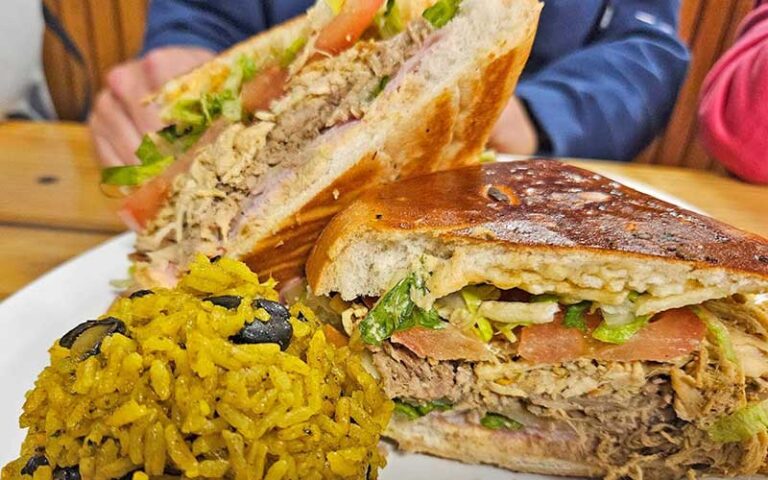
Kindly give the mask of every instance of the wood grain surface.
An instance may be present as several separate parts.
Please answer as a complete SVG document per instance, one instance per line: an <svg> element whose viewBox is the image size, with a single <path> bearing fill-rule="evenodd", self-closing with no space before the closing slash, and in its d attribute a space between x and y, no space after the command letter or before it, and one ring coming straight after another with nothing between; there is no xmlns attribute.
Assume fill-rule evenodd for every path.
<svg viewBox="0 0 768 480"><path fill-rule="evenodd" d="M125 230L114 214L116 201L105 198L99 186L99 169L93 156L87 129L77 124L8 122L0 124L0 266L0 298L7 296L48 270L68 259ZM704 171L646 164L622 164L607 162L574 160L570 162L609 176L616 176L640 182L677 197L721 220L768 237L768 188L749 185Z"/></svg>

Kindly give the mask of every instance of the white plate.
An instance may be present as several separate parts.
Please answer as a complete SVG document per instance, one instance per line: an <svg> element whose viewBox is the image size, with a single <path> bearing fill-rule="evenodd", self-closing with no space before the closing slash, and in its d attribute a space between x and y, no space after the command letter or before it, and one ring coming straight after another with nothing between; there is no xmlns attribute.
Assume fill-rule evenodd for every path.
<svg viewBox="0 0 768 480"><path fill-rule="evenodd" d="M133 235L125 233L71 260L43 276L0 304L0 385L3 389L0 401L0 466L17 457L24 433L18 426L18 418L22 408L25 392L31 388L36 377L48 362L47 350L54 341L73 326L85 320L95 318L106 310L115 294L108 282L126 277L128 265L127 255L131 250ZM381 478L387 480L404 480L429 478L437 474L443 480L543 479L543 476L515 474L489 467L467 465L420 455L406 455L393 453ZM627 179L614 178L624 183L673 203L692 209L679 200Z"/></svg>

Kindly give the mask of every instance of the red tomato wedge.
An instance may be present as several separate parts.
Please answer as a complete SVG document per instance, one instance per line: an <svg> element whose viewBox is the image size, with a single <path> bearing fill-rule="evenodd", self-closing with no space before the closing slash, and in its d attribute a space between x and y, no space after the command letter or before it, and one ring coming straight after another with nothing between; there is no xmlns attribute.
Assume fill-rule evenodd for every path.
<svg viewBox="0 0 768 480"><path fill-rule="evenodd" d="M640 360L653 361L667 361L690 353L700 346L706 332L706 326L693 311L687 308L679 308L670 310L657 314L652 321L626 343L619 345L604 346L599 350L596 358L605 360L626 361Z"/></svg>
<svg viewBox="0 0 768 480"><path fill-rule="evenodd" d="M225 129L228 124L223 118L212 123L194 146L175 161L164 171L156 177L140 186L124 199L117 214L129 228L135 231L143 230L152 219L156 216L170 192L173 180L178 175L185 172L190 168L196 152L202 147L209 144Z"/></svg>
<svg viewBox="0 0 768 480"><path fill-rule="evenodd" d="M591 337L576 328L568 328L563 325L563 316L562 312L555 317L554 322L521 328L518 352L524 359L537 363L556 363L568 361L581 357L589 350ZM596 327L601 319L595 315L589 315L586 319L590 330Z"/></svg>
<svg viewBox="0 0 768 480"><path fill-rule="evenodd" d="M583 358L616 361L667 361L690 353L700 345L705 335L705 325L688 307L666 311L656 315L652 321L625 343L620 345L607 344L592 338L590 332L599 324L599 318L593 315L588 318L589 333L563 326L561 317L556 318L553 323L524 327L521 332L518 352L526 360L537 363L558 363Z"/></svg>
<svg viewBox="0 0 768 480"><path fill-rule="evenodd" d="M289 74L288 70L277 65L274 65L258 73L250 80L242 85L241 94L241 100L243 108L248 112L252 112L268 109L272 101L283 95L285 91L285 87Z"/></svg>
<svg viewBox="0 0 768 480"><path fill-rule="evenodd" d="M315 49L334 56L352 46L372 23L377 12L383 4L385 0L346 0L340 12L327 24L320 31L315 42Z"/></svg>
<svg viewBox="0 0 768 480"><path fill-rule="evenodd" d="M185 156L175 161L161 174L139 187L123 200L122 204L117 214L129 228L135 231L143 230L152 219L156 216L168 194L175 176L188 170L191 164L192 156Z"/></svg>
<svg viewBox="0 0 768 480"><path fill-rule="evenodd" d="M440 361L445 360L465 360L472 361L489 360L493 358L492 353L480 339L464 334L455 326L448 324L442 329L430 329L422 327L415 327L392 334L391 341L404 346L420 357L429 358Z"/></svg>

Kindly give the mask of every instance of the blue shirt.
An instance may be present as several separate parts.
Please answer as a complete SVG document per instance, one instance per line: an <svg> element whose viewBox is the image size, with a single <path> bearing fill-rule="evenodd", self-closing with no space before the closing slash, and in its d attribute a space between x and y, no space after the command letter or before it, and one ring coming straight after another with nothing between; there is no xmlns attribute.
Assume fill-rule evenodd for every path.
<svg viewBox="0 0 768 480"><path fill-rule="evenodd" d="M532 53L515 94L524 101L539 131L542 142L540 154L625 160L633 158L666 124L687 71L689 52L676 33L681 0L546 0ZM301 13L315 2L308 0L153 0L150 4L145 50L168 45L194 45L220 51L258 32Z"/></svg>

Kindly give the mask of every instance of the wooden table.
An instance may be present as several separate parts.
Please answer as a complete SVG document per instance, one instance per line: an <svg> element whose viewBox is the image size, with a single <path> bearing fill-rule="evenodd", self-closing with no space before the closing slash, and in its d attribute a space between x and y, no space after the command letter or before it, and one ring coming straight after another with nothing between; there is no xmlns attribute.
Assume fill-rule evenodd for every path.
<svg viewBox="0 0 768 480"><path fill-rule="evenodd" d="M105 198L99 187L99 170L94 159L87 130L80 125L58 123L40 124L10 122L0 124L0 266L0 298L6 297L51 268L125 230L114 214L116 200ZM608 175L614 174L648 184L688 202L713 216L748 230L768 236L768 188L749 185L701 171L657 166L590 161L573 162Z"/></svg>

